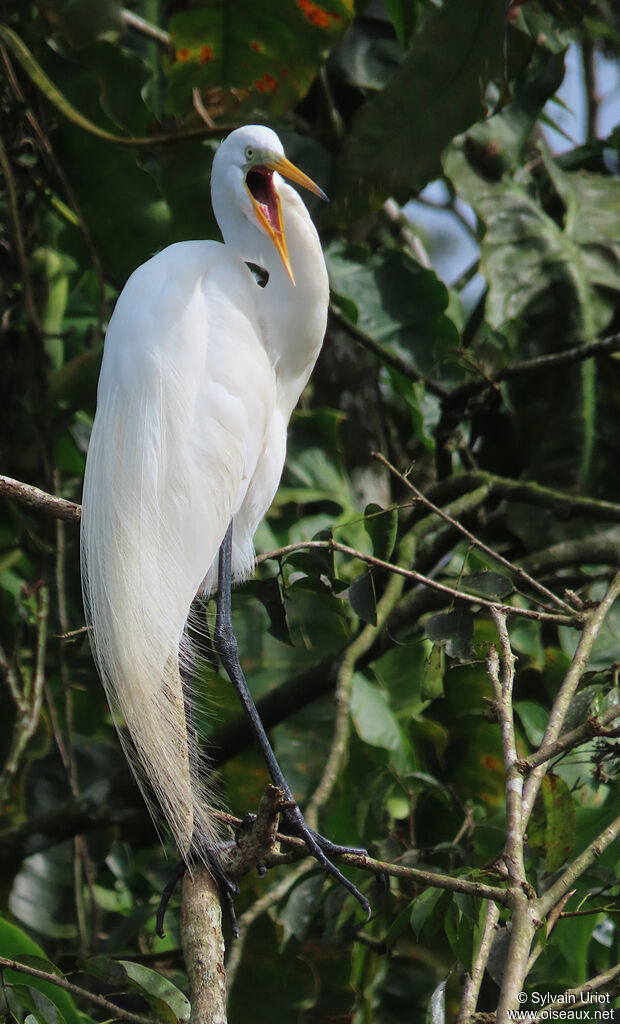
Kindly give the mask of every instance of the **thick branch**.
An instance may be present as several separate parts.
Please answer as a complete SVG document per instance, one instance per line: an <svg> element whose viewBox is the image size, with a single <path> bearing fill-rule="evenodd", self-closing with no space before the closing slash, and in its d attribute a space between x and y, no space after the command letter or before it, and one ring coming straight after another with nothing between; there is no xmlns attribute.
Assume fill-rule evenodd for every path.
<svg viewBox="0 0 620 1024"><path fill-rule="evenodd" d="M180 921L180 929L183 951L190 987L191 1015L189 1024L226 1024L226 972L224 966L224 942L222 930L220 898L216 884L207 870L201 866L196 866L190 875L188 871L184 877Z"/></svg>
<svg viewBox="0 0 620 1024"><path fill-rule="evenodd" d="M52 495L36 487L0 474L0 495L16 501L43 514L51 517L75 522L79 522L81 513L81 507L73 502Z"/></svg>

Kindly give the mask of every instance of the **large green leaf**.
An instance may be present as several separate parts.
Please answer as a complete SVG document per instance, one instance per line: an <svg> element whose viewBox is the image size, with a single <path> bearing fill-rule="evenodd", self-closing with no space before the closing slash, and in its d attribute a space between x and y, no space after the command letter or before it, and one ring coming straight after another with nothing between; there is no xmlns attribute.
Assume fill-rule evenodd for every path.
<svg viewBox="0 0 620 1024"><path fill-rule="evenodd" d="M543 780L539 797L533 811L528 830L528 845L545 855L547 871L551 874L560 867L572 849L575 839L575 813L572 795L567 784L560 776L550 773Z"/></svg>
<svg viewBox="0 0 620 1024"><path fill-rule="evenodd" d="M39 969L44 969L52 974L59 973L57 969L46 957L43 949L18 927L0 917L0 953L7 958L23 959ZM24 986L42 992L58 1010L68 1024L82 1024L83 1019L76 1006L72 996L50 982L9 969L2 969L4 984ZM37 958L36 963L32 958Z"/></svg>
<svg viewBox="0 0 620 1024"><path fill-rule="evenodd" d="M597 284L618 288L617 266L620 261L619 226L620 181L584 172L565 173L542 151L551 179L567 209L565 218L560 222L549 214L537 197L533 180L523 173L516 179L491 180L467 158L467 142L454 143L444 157L444 168L461 196L473 206L485 228L481 246L481 268L490 286L485 314L492 325L498 327L510 320L526 316L535 307L538 316L542 307L551 309L561 289L567 293L565 316L573 310L573 329L582 340L591 340L608 322L613 308L608 299L595 290Z"/></svg>
<svg viewBox="0 0 620 1024"><path fill-rule="evenodd" d="M395 250L372 252L364 248L338 241L330 244L325 250L331 285L337 301L345 300L342 304L345 315L383 346L393 349L411 360L419 372L430 375L438 371L440 362L450 358L459 343L458 331L447 315L449 296L447 289L433 271L423 268L404 252ZM444 364L442 373L449 373Z"/></svg>
<svg viewBox="0 0 620 1024"><path fill-rule="evenodd" d="M367 743L394 751L398 748L402 741L402 735L399 725L390 708L385 694L376 686L368 682L360 673L355 673L351 704L351 713L358 735Z"/></svg>
<svg viewBox="0 0 620 1024"><path fill-rule="evenodd" d="M471 0L467 4L453 0L426 22L420 34L415 37L406 59L385 88L359 111L344 145L339 170L339 199L343 205L356 207L370 200L376 202L392 195L403 202L440 173L440 154L453 137L481 118L485 111L484 91L487 83L501 75L503 64L504 0Z"/></svg>
<svg viewBox="0 0 620 1024"><path fill-rule="evenodd" d="M177 1024L181 1021L189 1020L190 1006L186 996L170 981L157 972L141 964L125 960L114 960L106 956L100 955L84 961L81 966L84 971L114 987L126 987L138 993L149 1005L156 1015L157 1019L168 1024Z"/></svg>
<svg viewBox="0 0 620 1024"><path fill-rule="evenodd" d="M285 111L307 91L326 52L342 34L352 18L353 6L350 0L264 0L259 4L249 0L243 0L233 5L226 0L217 1L174 14L168 23L175 50L175 59L168 70L168 108L170 112L184 113L191 104L192 88L220 91L211 95L212 100L216 96L220 111L246 105L268 107L272 113Z"/></svg>

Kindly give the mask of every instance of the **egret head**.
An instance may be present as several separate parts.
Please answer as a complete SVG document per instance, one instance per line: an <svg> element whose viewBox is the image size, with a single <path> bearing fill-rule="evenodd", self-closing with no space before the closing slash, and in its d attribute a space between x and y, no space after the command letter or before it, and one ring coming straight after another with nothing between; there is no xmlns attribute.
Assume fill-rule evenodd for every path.
<svg viewBox="0 0 620 1024"><path fill-rule="evenodd" d="M214 157L211 189L214 212L226 241L235 242L240 215L246 218L274 243L292 284L294 279L289 257L284 227L279 186L283 176L326 200L325 194L313 181L286 158L281 142L275 132L265 126L247 126L232 131L221 144Z"/></svg>

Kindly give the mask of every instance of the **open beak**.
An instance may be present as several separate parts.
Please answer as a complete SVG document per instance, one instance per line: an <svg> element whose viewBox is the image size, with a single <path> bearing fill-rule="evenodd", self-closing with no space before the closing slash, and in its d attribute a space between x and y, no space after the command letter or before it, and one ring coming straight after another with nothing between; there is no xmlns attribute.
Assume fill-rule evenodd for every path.
<svg viewBox="0 0 620 1024"><path fill-rule="evenodd" d="M270 174L261 173L258 167L246 177L246 187L252 201L257 219L274 242L291 283L296 284L290 261L282 217L281 201ZM271 172L275 172L297 184L302 186L326 201L327 197L319 186L286 158L282 156L266 162L261 166ZM249 181L252 173L252 187Z"/></svg>

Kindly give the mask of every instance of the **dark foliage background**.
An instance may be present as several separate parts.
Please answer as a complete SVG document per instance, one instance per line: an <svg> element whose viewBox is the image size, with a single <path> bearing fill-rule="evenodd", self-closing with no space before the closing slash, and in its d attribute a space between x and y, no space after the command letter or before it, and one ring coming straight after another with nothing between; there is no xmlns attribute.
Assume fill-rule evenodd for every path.
<svg viewBox="0 0 620 1024"><path fill-rule="evenodd" d="M332 203L308 202L324 242L334 305L323 353L292 425L282 488L256 539L258 553L325 538L488 599L543 613L550 603L422 504L371 452L380 452L428 496L492 547L580 610L599 598L620 557L619 399L620 127L604 138L598 130L597 59L620 52L620 19L613 3L395 0L135 1L128 12L114 0L3 0L1 8L0 153L0 467L5 475L79 502L105 324L130 271L172 240L218 236L208 200L209 170L216 141L240 122L266 121L280 133L290 158L326 188ZM490 880L505 839L505 762L484 659L497 634L486 606L462 602L340 552L301 549L265 560L235 598L235 626L254 696L265 699L277 755L302 805L313 797L333 746L334 686L346 694L346 734L328 800L313 799L323 832L383 859L474 880ZM0 504L0 793L2 797L0 954L58 968L127 1009L171 1022L187 1015L176 912L169 911L165 940L154 936L155 909L175 853L168 843L166 860L122 757L82 629L76 526L4 498ZM306 862L244 879L237 907L246 924L241 942L231 947L229 1019L393 1024L414 1019L454 1020L480 942L487 905L472 896L393 879L388 892L356 872L376 911L363 929L355 903ZM526 865L530 883L540 891L620 813L616 739L594 739L558 758L543 785L529 828ZM527 991L562 992L619 963L617 851L613 843L575 883L575 893L531 967ZM518 658L514 707L519 756L537 748L579 635L571 623L511 616L511 644ZM222 802L239 816L255 808L268 776L242 730L233 696L207 653L199 669L205 712L199 729L221 767ZM105 1020L104 1012L49 985L7 970L0 998L9 1021ZM617 704L620 610L609 614L564 725L568 729ZM426 252L436 252L443 221L434 218L426 234L401 217L400 208L440 178L443 216L468 236L473 260L447 285ZM581 63L588 138L555 157L546 135L571 44ZM479 1010L492 1010L497 1002L501 945L483 980ZM523 365L591 345L596 356Z"/></svg>

